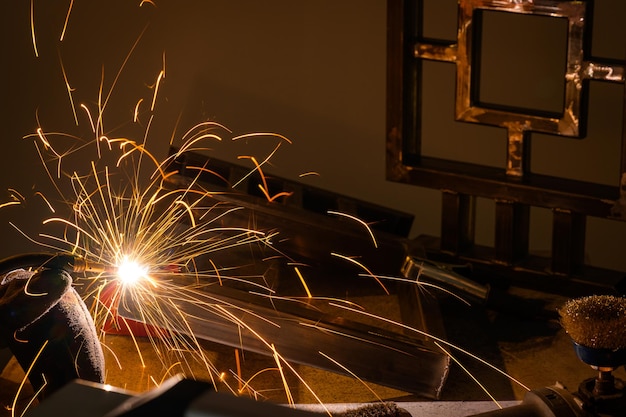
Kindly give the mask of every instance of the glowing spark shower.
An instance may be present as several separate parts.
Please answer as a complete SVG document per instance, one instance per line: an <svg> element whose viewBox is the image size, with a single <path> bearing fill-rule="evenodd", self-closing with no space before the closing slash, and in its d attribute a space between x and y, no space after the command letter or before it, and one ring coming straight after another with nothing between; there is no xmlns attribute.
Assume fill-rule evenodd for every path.
<svg viewBox="0 0 626 417"><path fill-rule="evenodd" d="M145 27L116 68L103 67L91 101L77 93L78 83L73 82L70 69L60 59L60 77L65 103L69 98L75 131L62 133L37 117L37 127L23 138L32 142L46 177L51 181L53 192L34 191L30 194L48 215L34 234L25 231L23 225L11 223L24 237L52 253L69 254L86 263L103 266L75 277L74 283L88 305L109 360L108 366L117 372L126 358L117 358L112 341L118 333L131 340L142 368L151 355L163 368L145 377L154 385L175 373L211 380L219 388L261 399L271 390L280 390L284 401L294 403L293 384L299 384L313 399L323 402L282 350L274 333L284 328L309 329L323 335L332 335L397 353L405 353L383 337L374 341L365 337L326 326L308 317L272 315L277 304L301 307L306 314L331 308L381 322L421 335L428 334L374 313L354 301L316 293L316 283L307 264L278 250L274 242L283 242L282 219L278 218L276 227L258 227L255 211L244 205L219 197L240 193L239 187L251 179L269 207L296 197L292 191L273 191L266 170L277 153L295 142L282 134L269 132L238 133L212 119L181 127L183 133L171 132L174 150L165 158L150 151L150 140L164 133L151 131L163 90L175 72L166 74L165 52L160 57L160 66L139 97L132 97L132 105L127 110L129 130L106 124L123 76L146 31ZM205 164L185 165L185 177L177 170L177 163L196 151L208 155L216 147L248 142L265 141L265 151L248 152L245 148L236 157L248 170L233 179ZM216 323L240 338L233 354L234 365L221 364L208 350L203 335L196 329ZM401 282L400 278L377 275L358 254L328 253L331 258L366 272L362 276L374 281L385 296L392 293L382 280ZM314 347L316 359L335 366L379 397L359 376L322 345ZM329 210L325 213L356 224L368 245L378 249L379 243L368 223L340 210ZM283 293L271 275L274 266L287 267L292 286L304 290L306 297ZM246 352L251 344L272 359L267 367L246 372ZM29 194L12 189L9 199L0 203L0 208L31 205ZM77 5L72 0L65 14L60 40L66 42ZM38 58L41 40L36 33L36 6L30 1L32 46ZM270 374L279 385L257 389L257 381ZM240 302L233 301L231 289L245 295ZM319 177L318 172L306 171L299 177ZM151 1L142 0L139 5L157 6ZM256 308L255 302L272 308ZM249 266L262 266L262 272ZM416 280L404 283L420 285Z"/></svg>
<svg viewBox="0 0 626 417"><path fill-rule="evenodd" d="M117 275L122 282L122 285L131 285L135 283L141 279L147 277L148 271L148 267L139 264L138 262L125 258L122 262L118 267Z"/></svg>

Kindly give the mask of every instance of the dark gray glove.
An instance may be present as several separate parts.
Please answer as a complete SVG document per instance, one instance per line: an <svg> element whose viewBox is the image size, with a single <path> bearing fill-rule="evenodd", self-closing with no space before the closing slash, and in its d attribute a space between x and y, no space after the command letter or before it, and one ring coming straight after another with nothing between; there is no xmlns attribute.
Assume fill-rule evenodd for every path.
<svg viewBox="0 0 626 417"><path fill-rule="evenodd" d="M70 287L72 282L71 277L65 273L52 273L48 270L35 274L20 268L5 275L0 283L0 329L5 333L23 329L49 311L51 307L57 304L61 298ZM7 341L0 339L0 344Z"/></svg>
<svg viewBox="0 0 626 417"><path fill-rule="evenodd" d="M43 269L35 273L21 269L7 273L0 282L0 346L8 346L25 371L32 367L28 377L35 390L43 388L42 394L45 397L72 380L78 378L103 383L104 371L104 361L101 346L91 317L84 303L72 286L71 276L63 269Z"/></svg>

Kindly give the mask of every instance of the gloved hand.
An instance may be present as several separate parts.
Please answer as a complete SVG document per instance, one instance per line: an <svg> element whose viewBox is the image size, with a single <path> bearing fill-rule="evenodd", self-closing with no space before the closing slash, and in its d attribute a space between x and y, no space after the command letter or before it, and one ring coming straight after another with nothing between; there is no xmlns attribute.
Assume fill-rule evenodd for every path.
<svg viewBox="0 0 626 417"><path fill-rule="evenodd" d="M36 274L20 268L5 275L0 283L0 332L4 335L8 333L11 334L15 331L24 329L27 325L33 322L49 311L51 307L57 304L65 292L70 288L72 281L70 276L66 273L57 273L56 271L46 270ZM0 339L0 347L6 347L6 340Z"/></svg>
<svg viewBox="0 0 626 417"><path fill-rule="evenodd" d="M8 272L0 281L0 346L8 346L25 372L30 368L29 380L36 391L42 388L42 397L46 396L72 380L79 378L102 383L104 374L104 361L102 351L92 319L84 303L72 286L71 276L63 269L43 269L34 273L21 269Z"/></svg>

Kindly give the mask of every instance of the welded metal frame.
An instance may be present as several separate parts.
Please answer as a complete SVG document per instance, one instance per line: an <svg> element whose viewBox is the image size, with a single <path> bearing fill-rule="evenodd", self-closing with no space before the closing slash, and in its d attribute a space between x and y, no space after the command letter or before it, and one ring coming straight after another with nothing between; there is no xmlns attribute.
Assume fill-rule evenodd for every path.
<svg viewBox="0 0 626 417"><path fill-rule="evenodd" d="M502 127L508 130L508 145L506 171L506 175L521 177L529 170L528 157L525 144L526 132L538 132L576 137L580 137L584 130L581 105L585 103L586 88L582 88L582 75L579 70L584 62L583 36L585 29L586 2L558 1L516 2L504 2L500 0L472 0L459 2L458 42L454 59L457 65L455 113L456 120ZM560 18L566 18L568 22L566 71L564 75L565 85L565 95L564 104L561 114L557 116L543 116L520 109L504 110L482 105L478 102L479 83L472 69L479 58L480 26L475 25L481 20L475 19L478 13L486 10ZM430 45L418 42L415 47L415 58L424 58ZM449 60L453 57L443 57Z"/></svg>
<svg viewBox="0 0 626 417"><path fill-rule="evenodd" d="M567 179L533 173L530 168L531 135L535 132L578 138L585 136L588 81L593 80L624 84L624 62L590 57L591 36L590 25L593 1L520 0L516 1L490 0L459 0L456 42L428 39L422 35L423 2L419 0L388 0L387 129L387 176L389 180L442 190L442 214L441 237L437 240L427 237L433 255L449 260L463 258L480 267L487 266L492 275L499 273L513 279L523 276L537 282L536 277L569 278L570 282L590 282L610 289L622 284L624 273L588 267L584 263L585 227L587 216L626 221L626 126L623 130L620 175L614 186ZM478 76L472 72L480 55L480 20L475 17L484 11L493 11L545 16L568 20L567 57L564 74L565 94L562 113L554 117L525 109L505 108L481 104L478 99ZM425 156L421 150L421 110L426 104L421 97L422 65L423 60L446 62L456 65L455 119L462 122L482 124L507 129L507 151L505 169ZM530 209L533 205L553 210L553 244L551 257L539 258L528 255ZM496 207L496 234L494 248L480 247L474 243L475 202L477 197L494 200Z"/></svg>

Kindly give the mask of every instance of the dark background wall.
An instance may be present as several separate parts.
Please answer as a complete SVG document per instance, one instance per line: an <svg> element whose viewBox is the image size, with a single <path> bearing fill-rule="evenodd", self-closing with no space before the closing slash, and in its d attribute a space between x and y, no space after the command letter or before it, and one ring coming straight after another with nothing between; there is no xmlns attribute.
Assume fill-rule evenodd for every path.
<svg viewBox="0 0 626 417"><path fill-rule="evenodd" d="M108 135L123 135L141 142L148 118L146 113L140 125L130 123L138 98L151 101L152 86L165 61L166 77L162 84L146 145L159 158L165 157L169 143L194 124L209 119L229 127L234 133L275 132L289 137L294 143L281 148L266 171L340 193L413 213L417 217L411 235L439 235L440 192L385 181L385 128L386 2L382 0L266 0L154 0L155 5L131 0L74 1L63 42L60 38L70 1L32 0L33 25L39 57L35 56L31 28L31 2L10 0L1 4L2 51L1 80L3 162L0 166L0 191L15 189L28 198L25 204L0 209L0 257L34 248L8 221L33 238L44 229L40 221L50 215L33 192L40 191L59 203L31 140L22 138L41 126L47 131L67 132L85 138L92 138L85 113L79 110L76 126L61 67L65 69L75 102L96 109L101 80L107 95L116 81L106 108L104 123ZM590 89L589 136L582 141L543 135L533 139L533 171L615 185L623 110L623 85L593 82ZM425 93L425 152L431 155L499 166L504 163L506 133L500 129L453 123L454 65L430 62L424 67L430 78ZM623 60L626 52L625 3L619 0L597 0L596 5L593 54ZM591 264L626 271L626 224L589 219L587 253ZM455 39L456 0L425 0L425 35L436 38ZM514 28L495 21L489 47L507 49L508 45L541 44L535 25ZM268 155L276 141L262 138L246 143L218 142L209 154L235 162L238 154ZM538 251L550 249L550 213L537 209L532 212L531 249ZM493 243L493 203L478 201L477 243ZM510 67L497 53L493 56L494 75L513 86L529 72ZM538 79L536 88L549 94L551 85ZM86 161L67 158L66 167ZM320 176L298 177L307 171L316 171ZM1 201L10 201L10 190Z"/></svg>

